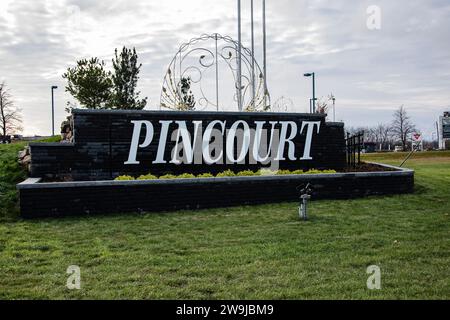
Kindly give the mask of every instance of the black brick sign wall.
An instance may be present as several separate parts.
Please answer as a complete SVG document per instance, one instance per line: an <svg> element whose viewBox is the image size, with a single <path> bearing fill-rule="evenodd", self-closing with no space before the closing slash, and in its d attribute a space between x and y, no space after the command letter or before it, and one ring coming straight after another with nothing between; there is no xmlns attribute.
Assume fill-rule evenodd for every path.
<svg viewBox="0 0 450 320"><path fill-rule="evenodd" d="M302 134L298 133L294 139L296 160L280 161L280 169L340 169L346 166L345 155L344 129L342 123L325 123L325 115L286 113L207 112L144 111L74 110L73 114L74 118L75 140L74 144L30 144L32 157L31 172L31 177L62 177L69 175L76 180L105 180L114 178L120 175L128 175L137 176L143 174L151 173L156 175L190 173L195 174L209 172L214 174L227 169L238 171L249 169L256 170L260 168L262 164L249 164L247 155L247 164L184 164L178 165L169 163L163 164L153 164L156 154L160 138L161 120L175 120L186 121L187 128L193 138L194 126L192 121L202 121L203 132L209 123L215 120L226 121L226 129L230 128L235 121L244 120L254 129L254 121L292 121L296 123L299 132L303 121L321 121L319 133L314 132L311 145L311 156L314 160L298 160L302 155L304 149L306 136L306 128ZM138 149L137 158L139 164L124 164L128 159L134 126L130 121L146 120L151 122L154 127L154 135L152 143L146 148ZM173 123L170 128L164 158L170 162L172 147L176 144L171 139L171 132L178 127ZM141 132L140 143L145 139L145 128ZM288 146L284 148L286 155Z"/></svg>
<svg viewBox="0 0 450 320"><path fill-rule="evenodd" d="M120 213L129 212L149 212L168 211L184 209L195 209L287 201L299 201L299 193L296 187L311 182L316 189L312 199L345 199L373 195L405 193L412 192L414 184L414 171L390 171L388 172L328 174L262 177L246 177L191 179L156 180L146 181L120 181L47 183L19 186L21 213L23 217L65 216L72 215Z"/></svg>

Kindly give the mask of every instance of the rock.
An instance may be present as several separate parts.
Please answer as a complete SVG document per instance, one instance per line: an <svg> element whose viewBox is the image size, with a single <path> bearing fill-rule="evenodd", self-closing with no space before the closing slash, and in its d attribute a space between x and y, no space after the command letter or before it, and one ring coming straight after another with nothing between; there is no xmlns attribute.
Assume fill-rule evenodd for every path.
<svg viewBox="0 0 450 320"><path fill-rule="evenodd" d="M73 118L71 114L70 116L68 116L66 120L61 123L61 142L73 142Z"/></svg>
<svg viewBox="0 0 450 320"><path fill-rule="evenodd" d="M19 160L23 159L26 156L30 154L29 148L28 146L24 148L25 149L18 152L18 156Z"/></svg>
<svg viewBox="0 0 450 320"><path fill-rule="evenodd" d="M20 165L27 169L27 171L30 171L31 163L31 156L29 147L27 146L22 150L18 152L18 161Z"/></svg>
<svg viewBox="0 0 450 320"><path fill-rule="evenodd" d="M22 162L23 164L27 164L31 162L31 155L26 155L22 160Z"/></svg>

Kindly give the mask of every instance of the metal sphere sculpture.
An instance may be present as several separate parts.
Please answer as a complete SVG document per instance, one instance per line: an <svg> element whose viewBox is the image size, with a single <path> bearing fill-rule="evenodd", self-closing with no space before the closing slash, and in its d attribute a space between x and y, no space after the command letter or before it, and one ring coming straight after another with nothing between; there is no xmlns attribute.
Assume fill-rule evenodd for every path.
<svg viewBox="0 0 450 320"><path fill-rule="evenodd" d="M282 96L276 100L273 105L271 109L271 111L276 112L282 112L293 111L294 107L294 105L293 101L289 98Z"/></svg>

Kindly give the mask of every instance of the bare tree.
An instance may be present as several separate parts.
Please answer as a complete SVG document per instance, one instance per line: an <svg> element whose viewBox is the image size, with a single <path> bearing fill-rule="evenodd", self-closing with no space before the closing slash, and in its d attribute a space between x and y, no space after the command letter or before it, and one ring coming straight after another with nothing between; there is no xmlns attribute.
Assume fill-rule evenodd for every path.
<svg viewBox="0 0 450 320"><path fill-rule="evenodd" d="M324 114L328 112L328 106L327 99L322 97L323 98L318 99L316 103L316 113Z"/></svg>
<svg viewBox="0 0 450 320"><path fill-rule="evenodd" d="M0 83L0 134L3 136L10 135L22 131L22 118L20 110L15 106L11 95L4 82Z"/></svg>
<svg viewBox="0 0 450 320"><path fill-rule="evenodd" d="M387 146L385 145L389 142L391 133L391 128L387 125L380 123L379 124L372 128L371 129L372 134L374 138L374 142L376 142L380 150L381 150Z"/></svg>
<svg viewBox="0 0 450 320"><path fill-rule="evenodd" d="M363 138L365 142L372 142L373 140L372 130L369 127L365 126L367 127L360 126L362 127L350 127L346 128L346 132L350 134L350 135L354 135L362 133L364 133L364 134Z"/></svg>
<svg viewBox="0 0 450 320"><path fill-rule="evenodd" d="M404 150L406 150L408 136L415 131L415 127L407 114L406 110L402 104L399 109L395 111L393 115L394 119L392 123L392 132L397 139L401 142Z"/></svg>

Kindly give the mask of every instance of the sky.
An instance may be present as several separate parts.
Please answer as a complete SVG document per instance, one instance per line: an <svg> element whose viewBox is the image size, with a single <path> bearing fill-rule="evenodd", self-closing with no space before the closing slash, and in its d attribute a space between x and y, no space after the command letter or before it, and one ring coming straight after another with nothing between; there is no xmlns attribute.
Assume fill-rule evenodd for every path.
<svg viewBox="0 0 450 320"><path fill-rule="evenodd" d="M282 97L291 101L288 112L308 112L311 95L311 79L303 77L304 72L316 72L316 95L320 98L332 93L336 98L336 120L343 121L348 127L368 126L391 122L393 111L403 104L414 122L426 139L431 139L437 118L450 108L450 0L351 1L337 0L267 0L267 84L273 103ZM129 1L115 0L103 1L81 0L0 0L0 81L6 81L17 106L23 110L25 135L49 135L51 131L51 85L58 85L55 95L56 107L55 115L56 129L66 115L66 103L75 101L64 89L67 84L61 75L81 58L100 57L111 68L115 48L135 47L142 65L138 87L142 95L150 99L146 109L158 109L163 79L169 65L181 44L201 35L218 33L237 39L237 0L210 1L204 0L137 0ZM258 64L262 64L261 1L255 0L255 32L256 38L255 57ZM242 45L250 47L250 0L242 0L243 32ZM237 107L230 105L228 111Z"/></svg>

